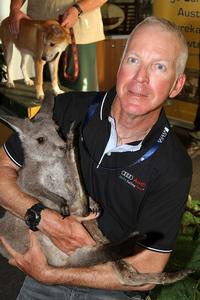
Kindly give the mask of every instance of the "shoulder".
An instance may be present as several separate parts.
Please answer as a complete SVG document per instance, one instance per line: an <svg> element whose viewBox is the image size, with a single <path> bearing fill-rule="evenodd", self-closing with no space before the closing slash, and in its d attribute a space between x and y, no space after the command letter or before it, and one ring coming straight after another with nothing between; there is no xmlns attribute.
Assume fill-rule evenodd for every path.
<svg viewBox="0 0 200 300"><path fill-rule="evenodd" d="M95 92L69 92L62 94L58 95L55 99L55 103L54 107L53 118L58 125L62 128L66 127L68 123L73 123L71 122L76 121L77 124L83 121L85 117L87 110L89 106L94 100L96 97L103 98L104 93L106 92L99 92L93 91Z"/></svg>
<svg viewBox="0 0 200 300"><path fill-rule="evenodd" d="M168 162L168 166L170 166L171 172L179 177L179 176L183 177L187 177L192 175L192 162L190 157L188 154L186 149L181 141L172 128L167 143L166 148L167 146L167 152L166 159Z"/></svg>

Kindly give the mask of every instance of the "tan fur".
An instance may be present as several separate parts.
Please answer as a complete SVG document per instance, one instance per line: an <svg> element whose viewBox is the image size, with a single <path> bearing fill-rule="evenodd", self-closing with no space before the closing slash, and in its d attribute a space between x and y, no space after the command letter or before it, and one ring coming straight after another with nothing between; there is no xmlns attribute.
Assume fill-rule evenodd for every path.
<svg viewBox="0 0 200 300"><path fill-rule="evenodd" d="M55 20L38 21L27 19L22 19L20 22L20 31L16 39L10 32L9 27L9 18L7 18L2 21L0 28L0 36L4 48L5 58L8 73L7 86L10 87L15 87L11 72L11 62L13 50L13 43L17 47L20 52L22 58L21 63L21 68L26 86L27 85L34 85L33 81L28 76L26 69L27 56L31 55L33 58L35 66L35 81L36 95L37 99L43 100L44 96L43 85L43 69L46 62L48 62L50 71L52 88L55 95L63 92L58 85L58 64L61 53L65 50L68 43L68 32Z"/></svg>

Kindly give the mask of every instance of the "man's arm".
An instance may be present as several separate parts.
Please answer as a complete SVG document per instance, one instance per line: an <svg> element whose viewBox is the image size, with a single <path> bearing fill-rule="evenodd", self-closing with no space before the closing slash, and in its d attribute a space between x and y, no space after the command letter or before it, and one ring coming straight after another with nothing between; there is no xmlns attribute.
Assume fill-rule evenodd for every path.
<svg viewBox="0 0 200 300"><path fill-rule="evenodd" d="M24 18L29 18L28 16L21 11L21 7L22 7L26 0L11 0L10 7L10 14L9 16L10 20L9 29L12 34L13 34L16 38L19 32L19 24L21 19Z"/></svg>
<svg viewBox="0 0 200 300"><path fill-rule="evenodd" d="M25 214L26 210L34 204L38 202L37 199L30 197L20 190L16 183L17 177L17 173L19 169L20 168L11 161L5 152L3 148L1 148L0 151L0 205L22 219Z"/></svg>
<svg viewBox="0 0 200 300"><path fill-rule="evenodd" d="M68 8L64 12L61 25L69 28L74 26L78 19L79 15L79 11L76 7L72 6ZM107 2L107 0L95 0L97 1L89 0L79 0L81 1L77 1L77 3L79 6L83 14L91 11L102 6L103 4Z"/></svg>
<svg viewBox="0 0 200 300"><path fill-rule="evenodd" d="M15 9L20 10L22 6L25 2L27 0L11 0L10 7L10 12L13 12Z"/></svg>
<svg viewBox="0 0 200 300"><path fill-rule="evenodd" d="M94 288L114 290L131 291L144 291L153 289L155 286L155 284L145 284L141 286L136 286L134 287L122 285L119 281L117 275L110 264L105 264L87 268L73 268L69 269L63 268L57 268L59 269L50 268L43 277L47 276L50 284L59 284L81 286ZM169 258L170 254L156 252L141 248L136 255L133 256L126 259L126 261L130 264L140 273L153 273L162 272Z"/></svg>
<svg viewBox="0 0 200 300"><path fill-rule="evenodd" d="M38 280L52 284L69 284L107 289L130 290L130 289L139 290L151 289L154 285L146 285L142 287L132 288L121 285L117 277L110 264L101 265L89 268L76 268L72 269L58 268L54 268L48 265L41 251L38 246L38 242L34 240L35 236L32 233L32 241L30 250L23 256L14 252L14 263L31 276ZM59 214L49 209L44 209L41 214L42 218L38 228L50 237L55 244L67 254L74 250L85 245L92 245L94 242L87 232L83 228L81 224L81 219L77 220L75 217L71 216L63 219ZM11 161L2 147L0 150L0 204L14 214L23 219L26 210L34 204L38 202L38 200L25 194L17 185L16 181L19 168ZM164 268L169 258L169 254L160 253L141 248L142 250L135 255L127 259L127 262L133 265L135 269L141 272L161 272Z"/></svg>
<svg viewBox="0 0 200 300"><path fill-rule="evenodd" d="M81 224L82 218L80 217L71 216L63 219L63 217L57 212L50 209L44 209L41 214L41 219L40 223L38 227L40 231L41 231L49 237L55 245L66 253L73 251L79 247L87 245L91 245L95 243L91 237ZM0 205L15 215L22 219L23 219L26 212L28 208L35 204L39 202L37 199L28 195L21 190L17 184L17 173L19 169L6 154L3 148L0 148Z"/></svg>
<svg viewBox="0 0 200 300"><path fill-rule="evenodd" d="M19 254L14 250L3 240L3 242L9 253L12 258L9 262L13 265L16 266L35 279L46 284L56 284L71 285L103 289L128 291L132 290L143 291L152 289L155 285L153 284L147 284L140 286L130 287L132 286L125 286L120 283L118 278L110 263L109 263L88 268L68 268L63 267L57 268L48 265L47 261L43 253L42 253L37 239L35 233L30 232L30 236L31 242L29 251L23 255ZM145 273L152 272L150 273L162 272L169 258L170 254L154 252L146 249L138 248L138 253L131 257L126 259L128 263L133 265L140 273Z"/></svg>

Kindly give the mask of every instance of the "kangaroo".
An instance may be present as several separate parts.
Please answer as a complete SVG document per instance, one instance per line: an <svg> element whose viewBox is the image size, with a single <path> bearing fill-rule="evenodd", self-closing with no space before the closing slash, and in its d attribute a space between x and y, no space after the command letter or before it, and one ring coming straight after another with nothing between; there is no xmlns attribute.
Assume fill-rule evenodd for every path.
<svg viewBox="0 0 200 300"><path fill-rule="evenodd" d="M24 152L24 165L19 171L17 183L23 191L35 197L46 206L59 212L65 216L71 214L82 216L87 216L89 211L88 205L93 212L99 212L99 207L92 199L88 199L82 186L77 165L76 152L74 141L75 130L72 125L67 136L66 142L58 135L58 127L52 119L53 101L53 96L49 94L45 98L42 107L39 112L32 120L26 119L22 119L10 116L1 116L0 118L18 132ZM83 221L85 227L97 243L95 246L87 246L79 249L69 256L61 251L51 242L49 238L40 232L36 232L38 238L49 263L54 266L77 267L87 267L108 262L112 263L113 268L117 274L120 282L127 285L136 286L146 283L164 284L174 282L183 278L192 272L187 270L171 273L157 273L139 274L133 267L129 265L122 259L128 256L133 255L136 242L142 240L145 236L137 232L133 232L127 239L116 244L110 243L103 235L99 229L96 220ZM28 234L28 228L23 221L7 211L0 220L0 235L6 238L13 248L20 252L26 251L29 245ZM0 253L4 256L8 258L8 254L0 243Z"/></svg>

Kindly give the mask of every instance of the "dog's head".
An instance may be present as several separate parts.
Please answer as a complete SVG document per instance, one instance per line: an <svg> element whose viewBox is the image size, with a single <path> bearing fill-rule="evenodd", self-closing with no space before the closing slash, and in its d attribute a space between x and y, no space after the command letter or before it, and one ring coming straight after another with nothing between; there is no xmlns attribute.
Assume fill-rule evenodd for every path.
<svg viewBox="0 0 200 300"><path fill-rule="evenodd" d="M58 55L64 51L69 43L69 33L62 27L60 25L57 21L53 20L48 20L43 24L42 29L41 35L43 42L43 50L42 48L41 58L46 61L51 61L55 59Z"/></svg>

